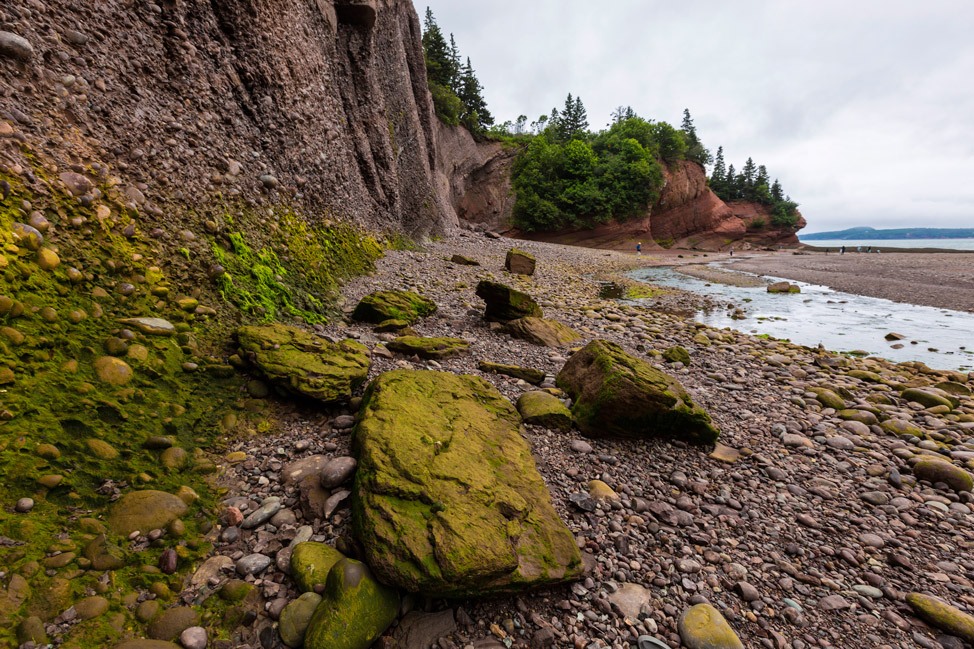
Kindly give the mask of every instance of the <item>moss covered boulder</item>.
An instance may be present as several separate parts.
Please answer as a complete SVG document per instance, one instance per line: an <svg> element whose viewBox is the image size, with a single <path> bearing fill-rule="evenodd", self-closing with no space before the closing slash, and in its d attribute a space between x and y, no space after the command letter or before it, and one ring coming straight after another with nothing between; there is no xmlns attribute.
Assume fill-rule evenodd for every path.
<svg viewBox="0 0 974 649"><path fill-rule="evenodd" d="M365 564L346 558L336 563L328 574L322 599L310 619L304 639L305 649L366 649L391 625L398 613L400 602L398 593L376 581Z"/></svg>
<svg viewBox="0 0 974 649"><path fill-rule="evenodd" d="M146 533L154 529L162 528L186 513L188 508L185 502L175 495L155 490L129 492L112 505L107 522L110 529L118 535L127 535L136 530Z"/></svg>
<svg viewBox="0 0 974 649"><path fill-rule="evenodd" d="M537 385L541 384L545 378L545 372L535 369L518 366L495 363L487 361L481 361L478 365L478 369L486 373L495 373L520 379L532 384Z"/></svg>
<svg viewBox="0 0 974 649"><path fill-rule="evenodd" d="M842 396L841 396L831 389L823 387L812 387L808 390L815 394L817 399L823 406L840 411L846 409L846 403Z"/></svg>
<svg viewBox="0 0 974 649"><path fill-rule="evenodd" d="M974 477L970 473L946 460L930 457L925 457L913 466L913 474L920 480L925 480L935 484L944 483L957 492L970 491L974 490Z"/></svg>
<svg viewBox="0 0 974 649"><path fill-rule="evenodd" d="M380 580L408 591L436 597L465 597L554 583L576 578L582 571L581 558L572 535L554 511L547 488L538 473L529 448L520 433L520 418L511 403L482 378L440 372L399 370L382 374L368 387L352 441L359 460L353 491L353 524L368 561Z"/></svg>
<svg viewBox="0 0 974 649"><path fill-rule="evenodd" d="M541 308L533 298L527 294L500 283L486 280L482 280L477 284L476 295L485 301L486 305L484 319L493 322L507 322L526 317L544 317Z"/></svg>
<svg viewBox="0 0 974 649"><path fill-rule="evenodd" d="M531 391L523 394L518 398L517 408L522 417L524 423L564 431L570 431L573 425L573 420L571 412L558 398L544 391Z"/></svg>
<svg viewBox="0 0 974 649"><path fill-rule="evenodd" d="M744 645L728 623L716 608L709 604L702 603L694 606L684 612L678 623L678 630L684 645L690 649L744 649Z"/></svg>
<svg viewBox="0 0 974 649"><path fill-rule="evenodd" d="M772 283L767 286L767 292L771 293L786 294L799 293L802 291L798 285L785 281Z"/></svg>
<svg viewBox="0 0 974 649"><path fill-rule="evenodd" d="M324 584L328 574L333 566L344 557L339 551L324 543L312 542L304 542L296 545L291 556L290 563L291 575L303 592L314 591L316 584Z"/></svg>
<svg viewBox="0 0 974 649"><path fill-rule="evenodd" d="M720 434L706 412L694 403L690 395L676 379L643 361L628 354L618 344L597 339L574 354L557 375L557 385L574 399L572 410L577 424L583 433L592 437L642 437L664 435L699 443L713 443Z"/></svg>
<svg viewBox="0 0 974 649"><path fill-rule="evenodd" d="M512 273L531 276L535 273L536 265L536 260L534 256L524 251L517 248L512 248L507 253L505 261L505 269Z"/></svg>
<svg viewBox="0 0 974 649"><path fill-rule="evenodd" d="M924 431L919 427L908 421L900 419L890 419L879 423L880 427L887 432L891 433L898 436L908 436L921 438L925 436Z"/></svg>
<svg viewBox="0 0 974 649"><path fill-rule="evenodd" d="M513 337L541 346L552 347L561 347L578 340L582 337L571 328L556 320L537 317L527 317L508 322L504 326L504 331Z"/></svg>
<svg viewBox="0 0 974 649"><path fill-rule="evenodd" d="M445 337L433 337L403 336L387 343L387 348L395 352L410 356L415 355L425 359L438 359L462 353L469 349L469 343L461 339Z"/></svg>
<svg viewBox="0 0 974 649"><path fill-rule="evenodd" d="M951 635L961 638L968 643L974 644L974 617L958 609L935 597L914 592L907 595L906 600L920 618L929 624Z"/></svg>
<svg viewBox="0 0 974 649"><path fill-rule="evenodd" d="M279 633L284 644L294 648L303 646L305 635L311 619L322 599L316 592L306 592L296 599L287 604L281 612L279 620Z"/></svg>
<svg viewBox="0 0 974 649"><path fill-rule="evenodd" d="M350 398L353 391L365 382L370 366L369 350L360 343L350 340L333 343L302 330L280 324L263 326L244 326L237 331L240 347L247 356L270 381L286 389L328 403L338 402Z"/></svg>
<svg viewBox="0 0 974 649"><path fill-rule="evenodd" d="M421 318L434 314L437 308L434 302L414 292L396 290L373 292L363 298L356 307L352 315L354 320L375 324L379 324L389 320L400 320L412 324L416 322Z"/></svg>
<svg viewBox="0 0 974 649"><path fill-rule="evenodd" d="M956 397L947 393L934 388L921 389L917 388L908 388L901 393L901 397L906 400L911 402L918 403L927 408L942 406L952 409L957 406L959 402Z"/></svg>
<svg viewBox="0 0 974 649"><path fill-rule="evenodd" d="M674 362L679 362L686 366L690 366L691 360L688 350L681 346L673 346L666 349L663 353L663 358L669 362L676 363Z"/></svg>

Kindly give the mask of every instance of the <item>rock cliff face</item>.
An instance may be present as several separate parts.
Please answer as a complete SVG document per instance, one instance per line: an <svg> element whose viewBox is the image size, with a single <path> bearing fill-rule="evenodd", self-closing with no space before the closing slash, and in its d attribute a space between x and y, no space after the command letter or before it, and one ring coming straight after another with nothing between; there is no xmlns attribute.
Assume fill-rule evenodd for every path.
<svg viewBox="0 0 974 649"><path fill-rule="evenodd" d="M379 230L400 230L421 235L457 224L453 209L436 185L437 125L427 87L419 21L410 0L160 0L156 3L119 0L79 3L62 0L11 0L0 7L0 29L18 37L5 40L20 47L0 49L0 112L35 150L43 150L59 172L71 166L100 183L112 179L144 213L161 216L168 204L194 205L217 196L246 198L252 202L281 200L300 206L308 213L355 222Z"/></svg>

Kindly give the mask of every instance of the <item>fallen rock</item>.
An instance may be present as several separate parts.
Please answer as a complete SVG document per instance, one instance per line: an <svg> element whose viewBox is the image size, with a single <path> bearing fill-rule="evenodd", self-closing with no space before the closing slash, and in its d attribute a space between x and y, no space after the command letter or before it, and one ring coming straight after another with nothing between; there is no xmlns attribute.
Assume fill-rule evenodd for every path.
<svg viewBox="0 0 974 649"><path fill-rule="evenodd" d="M282 611L279 620L279 633L284 644L293 648L301 647L304 643L306 632L315 610L322 600L321 596L313 592L306 592L296 599L287 604Z"/></svg>
<svg viewBox="0 0 974 649"><path fill-rule="evenodd" d="M785 281L773 283L767 286L767 293L782 293L786 294L795 293L800 293L801 289L798 285Z"/></svg>
<svg viewBox="0 0 974 649"><path fill-rule="evenodd" d="M467 351L470 345L464 340L456 338L439 337L402 336L386 344L389 350L409 356L415 355L425 359L437 359L452 356Z"/></svg>
<svg viewBox="0 0 974 649"><path fill-rule="evenodd" d="M681 639L688 649L745 649L743 644L728 623L716 608L709 604L702 603L694 606L684 612L678 623L678 629Z"/></svg>
<svg viewBox="0 0 974 649"><path fill-rule="evenodd" d="M322 469L320 473L320 482L322 487L326 489L332 489L341 485L348 481L353 475L357 466L356 460L351 457L338 457L330 460Z"/></svg>
<svg viewBox="0 0 974 649"><path fill-rule="evenodd" d="M581 338L580 334L561 322L555 320L538 317L525 317L508 322L504 326L504 331L516 339L524 340L540 346L553 347L561 347Z"/></svg>
<svg viewBox="0 0 974 649"><path fill-rule="evenodd" d="M639 616L644 610L652 608L652 592L644 587L637 584L629 583L625 583L620 586L620 588L608 596L609 602L619 610L623 616L633 622L640 619Z"/></svg>
<svg viewBox="0 0 974 649"><path fill-rule="evenodd" d="M691 397L677 380L643 361L628 354L618 344L596 339L571 357L557 376L557 384L574 399L572 410L581 432L593 437L619 436L624 437L639 437L665 435L698 443L714 443L719 435L708 414L693 402Z"/></svg>
<svg viewBox="0 0 974 649"><path fill-rule="evenodd" d="M379 324L389 320L398 320L413 324L422 318L433 314L437 310L436 303L416 293L407 291L392 290L375 292L364 297L356 307L352 315L353 320L375 324Z"/></svg>
<svg viewBox="0 0 974 649"><path fill-rule="evenodd" d="M536 261L535 257L528 253L517 248L512 248L507 253L505 263L505 269L512 273L530 276L534 274L536 267Z"/></svg>
<svg viewBox="0 0 974 649"><path fill-rule="evenodd" d="M147 634L153 639L170 641L178 638L185 629L199 625L200 621L199 614L192 608L185 606L177 606L164 611L148 625Z"/></svg>
<svg viewBox="0 0 974 649"><path fill-rule="evenodd" d="M126 536L134 531L147 532L151 530L164 528L170 523L185 514L188 508L185 502L175 495L155 490L129 492L112 505L107 522L110 529L117 534Z"/></svg>
<svg viewBox="0 0 974 649"><path fill-rule="evenodd" d="M354 486L353 525L369 563L383 582L432 597L465 597L555 583L575 578L582 570L581 558L573 537L554 511L547 488L537 471L529 447L520 434L520 418L508 400L482 378L440 372L397 370L380 375L368 388L352 443L360 459Z"/></svg>
<svg viewBox="0 0 974 649"><path fill-rule="evenodd" d="M465 256L457 254L455 254L451 257L450 261L455 264L459 265L474 266L481 266L480 262L477 261Z"/></svg>
<svg viewBox="0 0 974 649"><path fill-rule="evenodd" d="M32 58L34 51L30 42L26 39L16 34L5 31L0 31L0 56L15 59L22 61L27 61Z"/></svg>
<svg viewBox="0 0 974 649"><path fill-rule="evenodd" d="M544 391L530 391L522 394L517 400L517 408L525 424L541 426L555 430L570 431L573 425L573 419L571 411L556 397Z"/></svg>
<svg viewBox="0 0 974 649"><path fill-rule="evenodd" d="M942 600L932 596L914 592L907 595L906 601L922 620L952 635L962 638L968 643L974 643L974 617L948 604Z"/></svg>
<svg viewBox="0 0 974 649"><path fill-rule="evenodd" d="M370 366L368 349L360 343L350 340L332 343L299 329L280 324L263 326L248 326L240 328L237 333L241 348L252 362L274 383L291 391L328 403L333 403L349 399L353 391L365 382Z"/></svg>
<svg viewBox="0 0 974 649"><path fill-rule="evenodd" d="M526 317L543 317L543 313L536 301L527 294L497 282L483 280L478 283L476 295L484 300L486 304L484 319L493 322L507 322Z"/></svg>
<svg viewBox="0 0 974 649"><path fill-rule="evenodd" d="M521 379L532 384L537 385L543 382L545 378L545 372L535 369L517 366L494 363L486 361L481 361L478 365L478 369L486 373L496 373Z"/></svg>
<svg viewBox="0 0 974 649"><path fill-rule="evenodd" d="M363 649L370 646L394 621L398 613L400 602L398 593L374 580L366 565L352 559L344 558L333 566L327 577L323 597L310 619L303 643L307 649Z"/></svg>
<svg viewBox="0 0 974 649"><path fill-rule="evenodd" d="M290 563L290 572L298 586L304 593L314 591L316 585L324 584L332 567L344 557L339 551L324 543L312 542L304 542L296 545L292 553Z"/></svg>
<svg viewBox="0 0 974 649"><path fill-rule="evenodd" d="M913 466L913 474L920 480L924 480L934 483L944 483L957 492L974 491L974 477L970 473L948 461L930 457L925 457Z"/></svg>

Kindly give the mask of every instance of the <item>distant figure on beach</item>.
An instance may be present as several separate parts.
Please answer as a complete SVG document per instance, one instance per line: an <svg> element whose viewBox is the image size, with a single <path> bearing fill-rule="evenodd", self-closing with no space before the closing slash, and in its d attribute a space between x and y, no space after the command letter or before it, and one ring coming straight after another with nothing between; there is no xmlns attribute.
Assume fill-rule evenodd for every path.
<svg viewBox="0 0 974 649"><path fill-rule="evenodd" d="M840 249L840 255L844 255L845 251L845 247L843 244Z"/></svg>
<svg viewBox="0 0 974 649"><path fill-rule="evenodd" d="M641 242L638 242L636 245L636 249L637 255L641 255Z"/></svg>
<svg viewBox="0 0 974 649"><path fill-rule="evenodd" d="M862 252L862 248L861 246L857 246L857 253L861 253Z"/></svg>
<svg viewBox="0 0 974 649"><path fill-rule="evenodd" d="M870 253L871 251L871 246L868 246L866 250L866 253Z"/></svg>
<svg viewBox="0 0 974 649"><path fill-rule="evenodd" d="M733 257L734 252L732 248L729 252L730 256Z"/></svg>

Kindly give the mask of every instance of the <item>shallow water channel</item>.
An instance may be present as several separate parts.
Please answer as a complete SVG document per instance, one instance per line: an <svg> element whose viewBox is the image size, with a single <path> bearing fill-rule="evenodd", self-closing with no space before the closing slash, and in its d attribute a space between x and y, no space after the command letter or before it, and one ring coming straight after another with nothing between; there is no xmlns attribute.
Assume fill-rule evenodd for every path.
<svg viewBox="0 0 974 649"><path fill-rule="evenodd" d="M974 314L937 308L898 303L887 300L839 292L827 287L791 281L801 287L801 294L771 294L763 287L740 287L708 282L682 274L671 268L644 268L629 273L633 279L661 286L674 287L708 296L721 306L715 309L698 312L694 318L700 322L716 328L727 327L750 334L763 334L811 347L821 344L828 350L841 352L862 351L897 362L920 360L932 368L971 371L974 367ZM889 342L884 338L890 331L903 335L903 340ZM744 319L732 319L732 315L738 307L744 312Z"/></svg>

